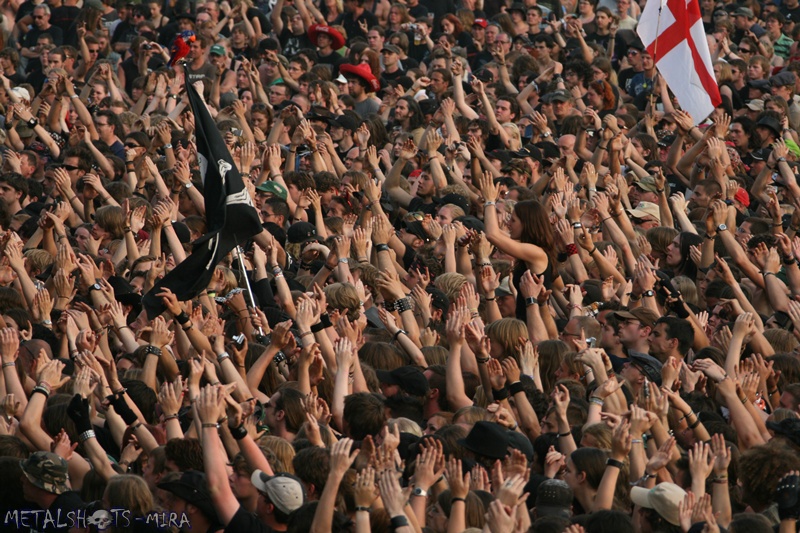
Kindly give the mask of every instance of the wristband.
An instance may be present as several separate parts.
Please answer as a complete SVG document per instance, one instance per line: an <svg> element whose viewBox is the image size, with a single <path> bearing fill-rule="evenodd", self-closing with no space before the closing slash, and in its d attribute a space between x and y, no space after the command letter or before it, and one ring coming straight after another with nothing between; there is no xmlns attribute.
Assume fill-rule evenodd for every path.
<svg viewBox="0 0 800 533"><path fill-rule="evenodd" d="M174 419L179 419L179 415L177 414L172 414L174 415L169 415L164 417L164 422L167 422Z"/></svg>
<svg viewBox="0 0 800 533"><path fill-rule="evenodd" d="M217 356L217 360L220 365L225 359L230 359L231 356L230 355L228 352L224 352Z"/></svg>
<svg viewBox="0 0 800 533"><path fill-rule="evenodd" d="M589 401L589 403L597 405L601 407L604 406L604 400L598 397L591 397Z"/></svg>
<svg viewBox="0 0 800 533"><path fill-rule="evenodd" d="M189 315L184 311L182 311L182 312L174 317L177 322L181 325L183 325L187 323L190 319Z"/></svg>
<svg viewBox="0 0 800 533"><path fill-rule="evenodd" d="M568 432L560 433L557 434L558 437L561 438L571 437L573 432L569 431Z"/></svg>
<svg viewBox="0 0 800 533"><path fill-rule="evenodd" d="M371 512L371 508L370 507L362 506L356 506L355 509L356 512L365 512L369 513Z"/></svg>
<svg viewBox="0 0 800 533"><path fill-rule="evenodd" d="M402 515L396 516L391 518L390 523L391 530L395 530L404 527L409 526L409 522L406 516Z"/></svg>
<svg viewBox="0 0 800 533"><path fill-rule="evenodd" d="M452 497L450 501L451 502L451 506L456 502L466 502L465 498L459 497Z"/></svg>
<svg viewBox="0 0 800 533"><path fill-rule="evenodd" d="M615 467L621 469L623 468L624 464L623 462L612 458L608 458L606 461L606 465L608 466Z"/></svg>
<svg viewBox="0 0 800 533"><path fill-rule="evenodd" d="M147 357L147 355L155 355L159 357L162 355L162 350L159 348L155 346L151 345L146 345L144 351Z"/></svg>
<svg viewBox="0 0 800 533"><path fill-rule="evenodd" d="M492 389L492 395L495 401L499 401L506 400L509 396L509 391L507 387L503 387L502 389Z"/></svg>
<svg viewBox="0 0 800 533"><path fill-rule="evenodd" d="M519 393L524 393L525 391L524 385L523 385L521 381L517 381L517 382L511 384L508 388L508 390L511 396L513 396Z"/></svg>
<svg viewBox="0 0 800 533"><path fill-rule="evenodd" d="M399 330L393 335L392 341L395 342L397 341L399 336L402 334L408 335L408 334L405 330L401 329L397 329Z"/></svg>
<svg viewBox="0 0 800 533"><path fill-rule="evenodd" d="M212 428L219 429L219 424L217 423L203 423L202 426L202 428Z"/></svg>
<svg viewBox="0 0 800 533"><path fill-rule="evenodd" d="M398 300L395 300L394 305L395 303L395 309L400 313L412 310L411 302L409 297L405 297Z"/></svg>
<svg viewBox="0 0 800 533"><path fill-rule="evenodd" d="M388 244L379 244L375 245L376 252L388 252L389 248Z"/></svg>
<svg viewBox="0 0 800 533"><path fill-rule="evenodd" d="M566 250L568 255L570 256L578 254L579 252L577 245L573 243L566 245Z"/></svg>
<svg viewBox="0 0 800 533"><path fill-rule="evenodd" d="M16 365L15 362L7 362L2 364L2 368L13 367L17 366Z"/></svg>
<svg viewBox="0 0 800 533"><path fill-rule="evenodd" d="M96 438L96 434L95 434L94 430L88 430L79 434L78 439L81 443L93 438Z"/></svg>
<svg viewBox="0 0 800 533"><path fill-rule="evenodd" d="M327 328L332 326L328 313L323 313L320 317L320 321L317 323L311 326L310 330L314 333L321 331Z"/></svg>
<svg viewBox="0 0 800 533"><path fill-rule="evenodd" d="M234 439L238 441L244 439L248 434L247 430L244 426L244 424L240 424L237 428L229 428L231 434Z"/></svg>
<svg viewBox="0 0 800 533"><path fill-rule="evenodd" d="M39 393L43 394L48 399L50 395L50 391L46 388L40 385L36 385L32 390L32 394Z"/></svg>

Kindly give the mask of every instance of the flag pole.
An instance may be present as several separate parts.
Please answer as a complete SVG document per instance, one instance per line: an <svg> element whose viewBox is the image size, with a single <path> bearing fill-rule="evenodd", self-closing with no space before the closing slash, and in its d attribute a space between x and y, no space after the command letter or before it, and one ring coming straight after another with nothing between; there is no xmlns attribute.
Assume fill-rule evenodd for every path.
<svg viewBox="0 0 800 533"><path fill-rule="evenodd" d="M251 307L255 308L256 304L249 280L247 276L247 272L243 256L243 251L241 246L237 245L235 248L238 258L242 275L244 278L250 301ZM260 335L264 335L263 329L260 325L258 329Z"/></svg>

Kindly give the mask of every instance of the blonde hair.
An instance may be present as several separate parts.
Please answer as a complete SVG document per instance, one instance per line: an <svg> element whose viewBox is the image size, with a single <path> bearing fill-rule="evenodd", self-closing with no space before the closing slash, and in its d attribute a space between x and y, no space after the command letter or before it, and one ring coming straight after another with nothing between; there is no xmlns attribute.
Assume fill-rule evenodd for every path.
<svg viewBox="0 0 800 533"><path fill-rule="evenodd" d="M503 318L487 325L485 329L485 333L493 343L498 343L503 350L504 357L512 356L518 363L520 358L519 345L520 338L529 339L526 323L514 318Z"/></svg>
<svg viewBox="0 0 800 533"><path fill-rule="evenodd" d="M106 495L109 503L112 508L122 508L131 511L132 516L137 517L145 516L154 509L154 502L152 494L143 478L139 476L130 474L115 475L109 480L106 489Z"/></svg>
<svg viewBox="0 0 800 533"><path fill-rule="evenodd" d="M463 275L459 273L448 272L438 276L435 281L436 288L437 288L446 294L450 302L454 302L459 295L462 287L467 282L467 278Z"/></svg>
<svg viewBox="0 0 800 533"><path fill-rule="evenodd" d="M360 311L361 303L355 287L348 283L334 283L323 288L328 303L331 307L342 311L346 311L347 318L351 321L357 320L360 316Z"/></svg>
<svg viewBox="0 0 800 533"><path fill-rule="evenodd" d="M518 151L521 147L521 136L519 128L516 124L512 123L506 123L501 126L506 130L510 137L509 142L507 149L513 151Z"/></svg>
<svg viewBox="0 0 800 533"><path fill-rule="evenodd" d="M293 460L296 453L293 447L286 440L279 437L266 435L262 437L258 442L270 464L274 472L286 472L294 475Z"/></svg>
<svg viewBox="0 0 800 533"><path fill-rule="evenodd" d="M422 429L419 424L410 419L402 417L390 419L387 424L391 430L396 425L401 433L409 433L414 435L418 437L422 437Z"/></svg>

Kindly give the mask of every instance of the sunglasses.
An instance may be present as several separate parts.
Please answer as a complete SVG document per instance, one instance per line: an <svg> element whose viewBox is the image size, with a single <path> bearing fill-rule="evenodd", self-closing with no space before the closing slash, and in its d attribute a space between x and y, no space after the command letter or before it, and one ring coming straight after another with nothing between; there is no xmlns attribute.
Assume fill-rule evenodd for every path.
<svg viewBox="0 0 800 533"><path fill-rule="evenodd" d="M414 221L421 221L425 218L425 214L421 212L409 212L411 213L407 213L404 217L404 220L409 222Z"/></svg>
<svg viewBox="0 0 800 533"><path fill-rule="evenodd" d="M62 164L61 167L68 171L74 171L79 170L79 167L77 166Z"/></svg>
<svg viewBox="0 0 800 533"><path fill-rule="evenodd" d="M140 148L141 146L135 143L125 143L124 146L128 148Z"/></svg>

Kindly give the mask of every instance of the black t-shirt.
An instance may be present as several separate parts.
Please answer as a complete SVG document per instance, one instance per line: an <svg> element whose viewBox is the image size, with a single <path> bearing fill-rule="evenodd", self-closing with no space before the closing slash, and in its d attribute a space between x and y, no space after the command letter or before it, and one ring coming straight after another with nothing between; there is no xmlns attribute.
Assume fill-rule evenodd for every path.
<svg viewBox="0 0 800 533"><path fill-rule="evenodd" d="M338 76L338 67L344 60L343 56L335 51L327 55L318 55L318 64L327 64L333 66L333 75L334 77Z"/></svg>
<svg viewBox="0 0 800 533"><path fill-rule="evenodd" d="M50 20L51 24L60 28L65 36L66 35L81 9L76 6L62 6L52 10Z"/></svg>
<svg viewBox="0 0 800 533"><path fill-rule="evenodd" d="M779 11L786 19L786 20L791 22L796 23L800 22L800 5L794 8L789 8L784 4L780 6Z"/></svg>
<svg viewBox="0 0 800 533"><path fill-rule="evenodd" d="M245 532L250 533L273 533L275 530L264 524L253 514L248 512L240 506L225 529L225 533L241 533Z"/></svg>
<svg viewBox="0 0 800 533"><path fill-rule="evenodd" d="M410 212L422 212L426 214L435 215L439 205L437 202L425 203L423 199L415 196L409 203L408 210Z"/></svg>
<svg viewBox="0 0 800 533"><path fill-rule="evenodd" d="M119 23L115 29L111 39L111 43L131 43L138 35L135 25L131 24L126 20Z"/></svg>
<svg viewBox="0 0 800 533"><path fill-rule="evenodd" d="M381 76L381 85L384 86L388 85L389 82L394 81L406 75L406 71L399 69L393 73L383 72Z"/></svg>
<svg viewBox="0 0 800 533"><path fill-rule="evenodd" d="M368 29L369 28L380 24L376 16L372 13L365 10L357 19L353 18L353 13L344 13L337 19L336 23L343 26L349 39L351 39L356 36L365 36L360 27L359 22L362 21L366 21Z"/></svg>
<svg viewBox="0 0 800 533"><path fill-rule="evenodd" d="M409 15L415 20L417 20L421 17L427 17L429 12L427 7L421 4L416 5L416 6L408 8Z"/></svg>
<svg viewBox="0 0 800 533"><path fill-rule="evenodd" d="M282 49L282 53L285 57L289 58L297 54L302 48L310 48L314 49L315 47L305 33L294 35L288 27L285 27L279 36Z"/></svg>

